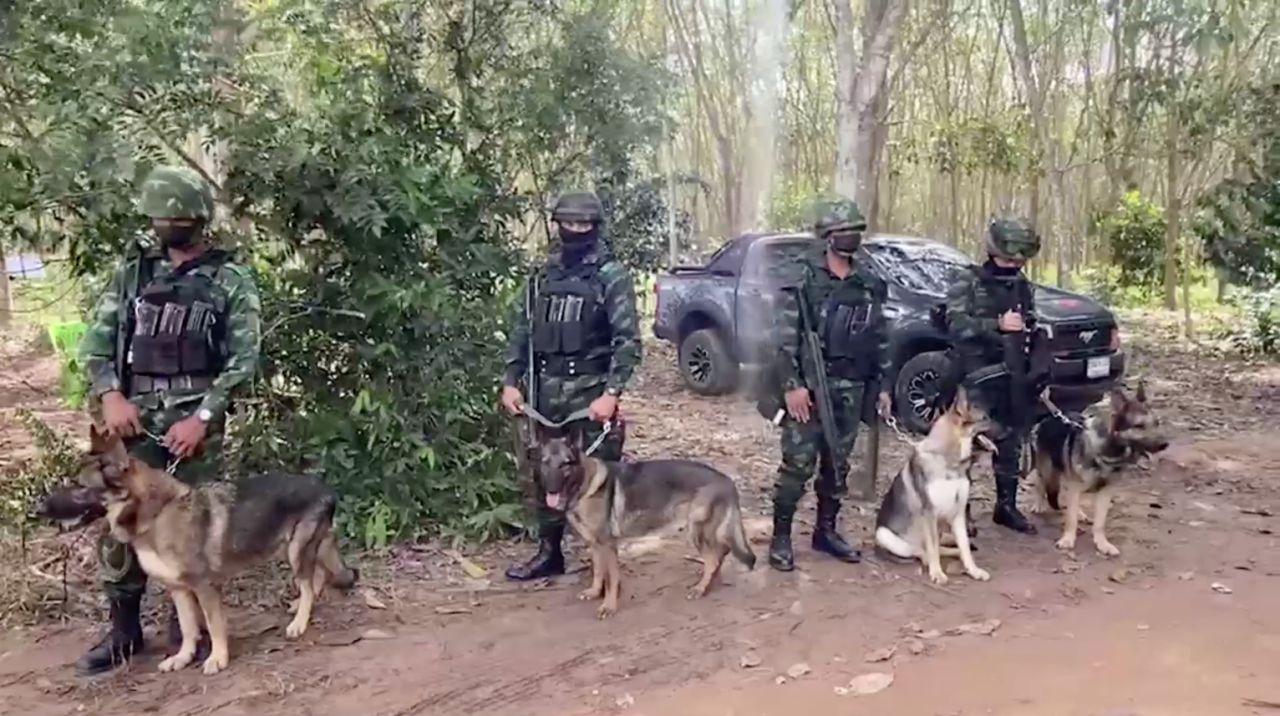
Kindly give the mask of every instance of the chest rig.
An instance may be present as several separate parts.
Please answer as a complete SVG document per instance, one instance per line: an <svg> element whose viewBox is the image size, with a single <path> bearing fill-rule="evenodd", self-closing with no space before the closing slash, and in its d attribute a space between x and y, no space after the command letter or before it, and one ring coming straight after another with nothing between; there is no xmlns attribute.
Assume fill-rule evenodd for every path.
<svg viewBox="0 0 1280 716"><path fill-rule="evenodd" d="M603 287L598 275L598 264L582 263L572 267L552 266L548 268L538 292L532 319L532 344L542 372L562 376L602 373L608 370L607 357L599 367L585 360L590 351L610 345L612 334L604 301Z"/></svg>
<svg viewBox="0 0 1280 716"><path fill-rule="evenodd" d="M209 376L221 371L225 358L227 296L214 282L215 275L228 258L224 252L212 251L176 268L170 274L150 280L133 300L133 328L129 352L130 372L136 376Z"/></svg>
<svg viewBox="0 0 1280 716"><path fill-rule="evenodd" d="M879 357L879 338L876 334L874 319L881 309L880 301L864 277L855 273L847 279L836 283L833 291L822 305L820 320L822 328L822 337L829 374L835 377L850 379L863 379L875 375Z"/></svg>

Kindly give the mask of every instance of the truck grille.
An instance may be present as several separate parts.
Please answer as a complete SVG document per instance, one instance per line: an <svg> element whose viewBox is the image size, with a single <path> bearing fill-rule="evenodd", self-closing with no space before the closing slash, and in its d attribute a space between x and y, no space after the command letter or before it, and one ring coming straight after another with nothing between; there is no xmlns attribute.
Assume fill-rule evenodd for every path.
<svg viewBox="0 0 1280 716"><path fill-rule="evenodd" d="M1058 324L1053 327L1053 337L1050 341L1050 351L1056 355L1074 357L1082 357L1106 354L1110 352L1111 336L1114 326L1110 321L1092 321L1090 322L1077 322Z"/></svg>

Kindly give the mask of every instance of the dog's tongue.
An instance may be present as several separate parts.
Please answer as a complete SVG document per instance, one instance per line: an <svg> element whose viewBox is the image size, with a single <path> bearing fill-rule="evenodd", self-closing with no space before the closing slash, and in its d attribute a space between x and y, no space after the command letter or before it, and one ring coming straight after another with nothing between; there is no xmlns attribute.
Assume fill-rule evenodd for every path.
<svg viewBox="0 0 1280 716"><path fill-rule="evenodd" d="M561 509L562 497L561 493L549 493L545 495L546 505L552 509Z"/></svg>

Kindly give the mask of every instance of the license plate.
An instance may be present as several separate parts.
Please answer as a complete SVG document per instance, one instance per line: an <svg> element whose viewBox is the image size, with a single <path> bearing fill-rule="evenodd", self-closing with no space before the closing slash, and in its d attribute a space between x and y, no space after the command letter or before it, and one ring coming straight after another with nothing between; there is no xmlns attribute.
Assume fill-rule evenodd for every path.
<svg viewBox="0 0 1280 716"><path fill-rule="evenodd" d="M1096 379L1110 376L1111 360L1109 356L1087 358L1086 369L1086 375L1088 379Z"/></svg>

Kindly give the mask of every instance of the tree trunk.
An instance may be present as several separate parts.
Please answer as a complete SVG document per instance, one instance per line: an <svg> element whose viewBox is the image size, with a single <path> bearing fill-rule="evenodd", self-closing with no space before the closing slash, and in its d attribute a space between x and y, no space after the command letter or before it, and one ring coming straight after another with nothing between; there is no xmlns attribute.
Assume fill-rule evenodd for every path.
<svg viewBox="0 0 1280 716"><path fill-rule="evenodd" d="M3 242L0 240L0 328L6 328L10 325L14 306L10 281L7 270L7 261Z"/></svg>
<svg viewBox="0 0 1280 716"><path fill-rule="evenodd" d="M1177 256L1179 245L1181 209L1179 136L1180 129L1177 107L1174 105L1169 108L1166 139L1167 165L1166 208L1166 233L1164 245L1164 307L1169 310L1176 310L1177 306L1176 293L1178 277L1177 266Z"/></svg>
<svg viewBox="0 0 1280 716"><path fill-rule="evenodd" d="M862 35L864 39L863 55L859 63L856 52L853 13L849 0L834 0L836 41L837 153L834 183L837 193L853 198L862 207L875 206L878 183L876 159L876 135L883 118L877 111L881 95L886 89L885 81L892 51L896 44L903 19L906 13L908 0L869 0L864 13Z"/></svg>

